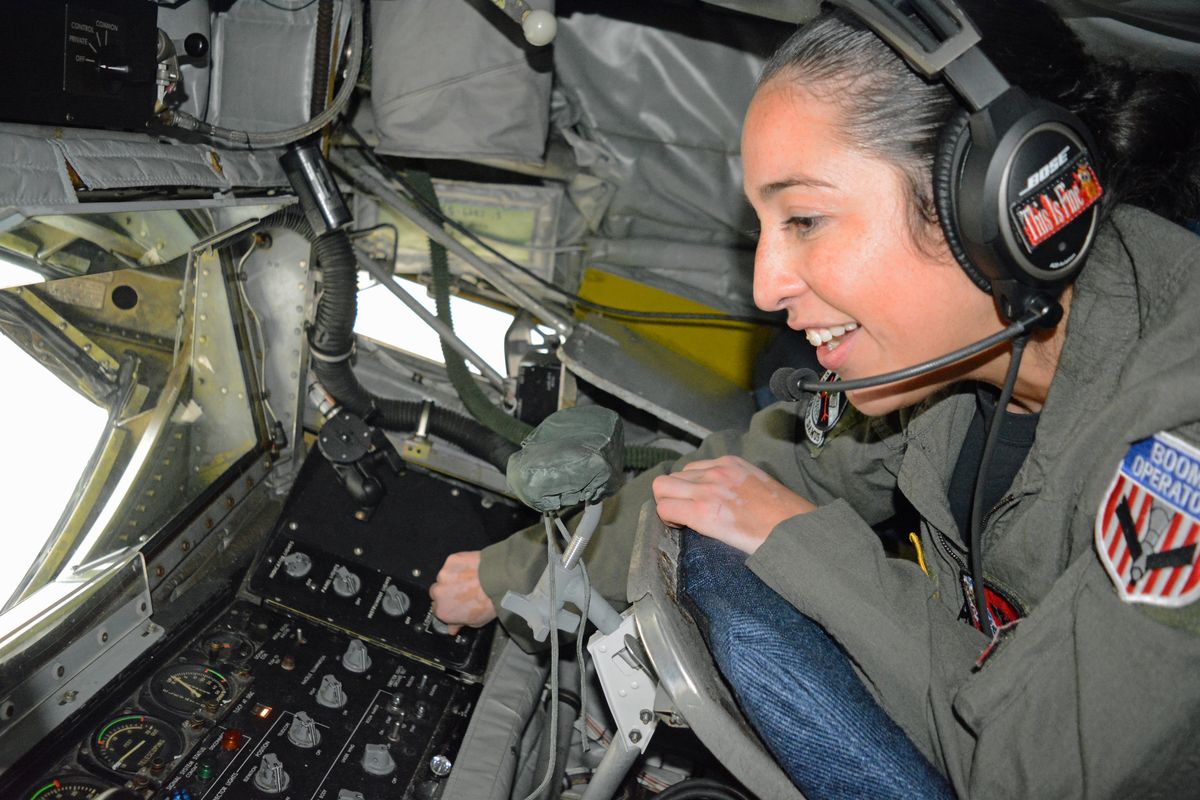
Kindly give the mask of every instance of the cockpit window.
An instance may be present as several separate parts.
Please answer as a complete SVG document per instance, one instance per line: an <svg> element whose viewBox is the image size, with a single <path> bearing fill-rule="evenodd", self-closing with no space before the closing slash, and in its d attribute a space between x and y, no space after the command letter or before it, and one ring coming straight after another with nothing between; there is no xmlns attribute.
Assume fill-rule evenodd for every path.
<svg viewBox="0 0 1200 800"><path fill-rule="evenodd" d="M445 363L438 334L383 286L377 283L359 291L355 332L438 363ZM512 314L463 297L452 296L449 301L456 335L495 370L502 375L506 373L504 350L505 333L514 320ZM436 314L435 302L423 285L413 281L395 279L402 288L432 314ZM369 279L364 275L360 275L360 286ZM474 365L469 365L470 370L478 372Z"/></svg>
<svg viewBox="0 0 1200 800"><path fill-rule="evenodd" d="M35 355L28 353L7 337L0 337L0 359L9 391L0 392L0 417L11 422L7 427L5 454L0 460L0 484L5 502L0 503L0 527L7 532L5 557L0 560L0 596L9 597L15 591L45 545L105 431L108 414L106 409L58 378Z"/></svg>
<svg viewBox="0 0 1200 800"><path fill-rule="evenodd" d="M0 368L5 376L4 417L25 439L0 451L0 480L6 500L0 509L8 539L21 539L26 550L6 554L11 577L0 579L0 603L14 604L62 574L151 543L264 440L254 409L255 393L237 299L228 291L234 261L228 250L192 248L205 232L203 218L191 212L159 211L102 215L34 217L0 235L0 258L35 272L46 280L0 291Z"/></svg>

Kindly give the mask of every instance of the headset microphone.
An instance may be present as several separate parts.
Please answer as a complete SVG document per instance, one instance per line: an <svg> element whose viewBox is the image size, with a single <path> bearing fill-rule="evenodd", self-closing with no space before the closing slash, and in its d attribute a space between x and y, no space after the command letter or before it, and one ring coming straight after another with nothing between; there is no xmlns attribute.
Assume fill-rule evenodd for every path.
<svg viewBox="0 0 1200 800"><path fill-rule="evenodd" d="M901 381L929 373L973 356L1003 342L1015 339L1038 327L1052 327L1060 321L1063 312L1060 304L1042 295L1033 309L1000 332L942 356L913 366L875 376L845 381L821 381L814 370L806 368L782 368L774 372L770 380L770 388L775 397L782 401L794 401L816 392L843 392L873 387Z"/></svg>

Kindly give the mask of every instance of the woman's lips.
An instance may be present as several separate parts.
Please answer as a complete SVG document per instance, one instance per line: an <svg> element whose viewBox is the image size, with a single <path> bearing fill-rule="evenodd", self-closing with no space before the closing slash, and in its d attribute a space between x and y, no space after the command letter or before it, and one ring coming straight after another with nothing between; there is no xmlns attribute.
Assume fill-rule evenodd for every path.
<svg viewBox="0 0 1200 800"><path fill-rule="evenodd" d="M857 328L847 332L833 342L834 346L831 350L828 344L823 344L815 348L818 362L827 370L839 371L850 356L854 344L862 328Z"/></svg>

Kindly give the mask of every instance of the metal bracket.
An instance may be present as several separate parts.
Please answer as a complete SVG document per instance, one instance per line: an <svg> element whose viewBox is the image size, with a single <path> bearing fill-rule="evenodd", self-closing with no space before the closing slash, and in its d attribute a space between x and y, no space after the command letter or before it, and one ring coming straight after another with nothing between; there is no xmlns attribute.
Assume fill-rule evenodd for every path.
<svg viewBox="0 0 1200 800"><path fill-rule="evenodd" d="M427 435L428 423L433 404L428 398L422 402L422 407L416 432L402 443L401 454L407 460L423 461L429 457L432 447Z"/></svg>
<svg viewBox="0 0 1200 800"><path fill-rule="evenodd" d="M588 645L600 682L620 735L626 742L644 752L660 718L655 711L655 700L658 695L658 682L650 667L638 637L634 617L627 611L619 626L609 634L596 633L590 639Z"/></svg>

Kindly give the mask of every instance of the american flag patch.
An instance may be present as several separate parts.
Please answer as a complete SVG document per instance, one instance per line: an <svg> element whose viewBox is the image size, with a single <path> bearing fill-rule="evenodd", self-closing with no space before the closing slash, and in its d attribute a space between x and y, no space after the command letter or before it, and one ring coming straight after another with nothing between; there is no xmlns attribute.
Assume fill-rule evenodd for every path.
<svg viewBox="0 0 1200 800"><path fill-rule="evenodd" d="M1123 600L1170 607L1186 606L1200 596L1200 571L1197 567L1197 556L1200 549L1200 451L1169 434L1161 433L1132 445L1123 459L1097 513L1095 528L1095 542L1100 559Z"/></svg>

